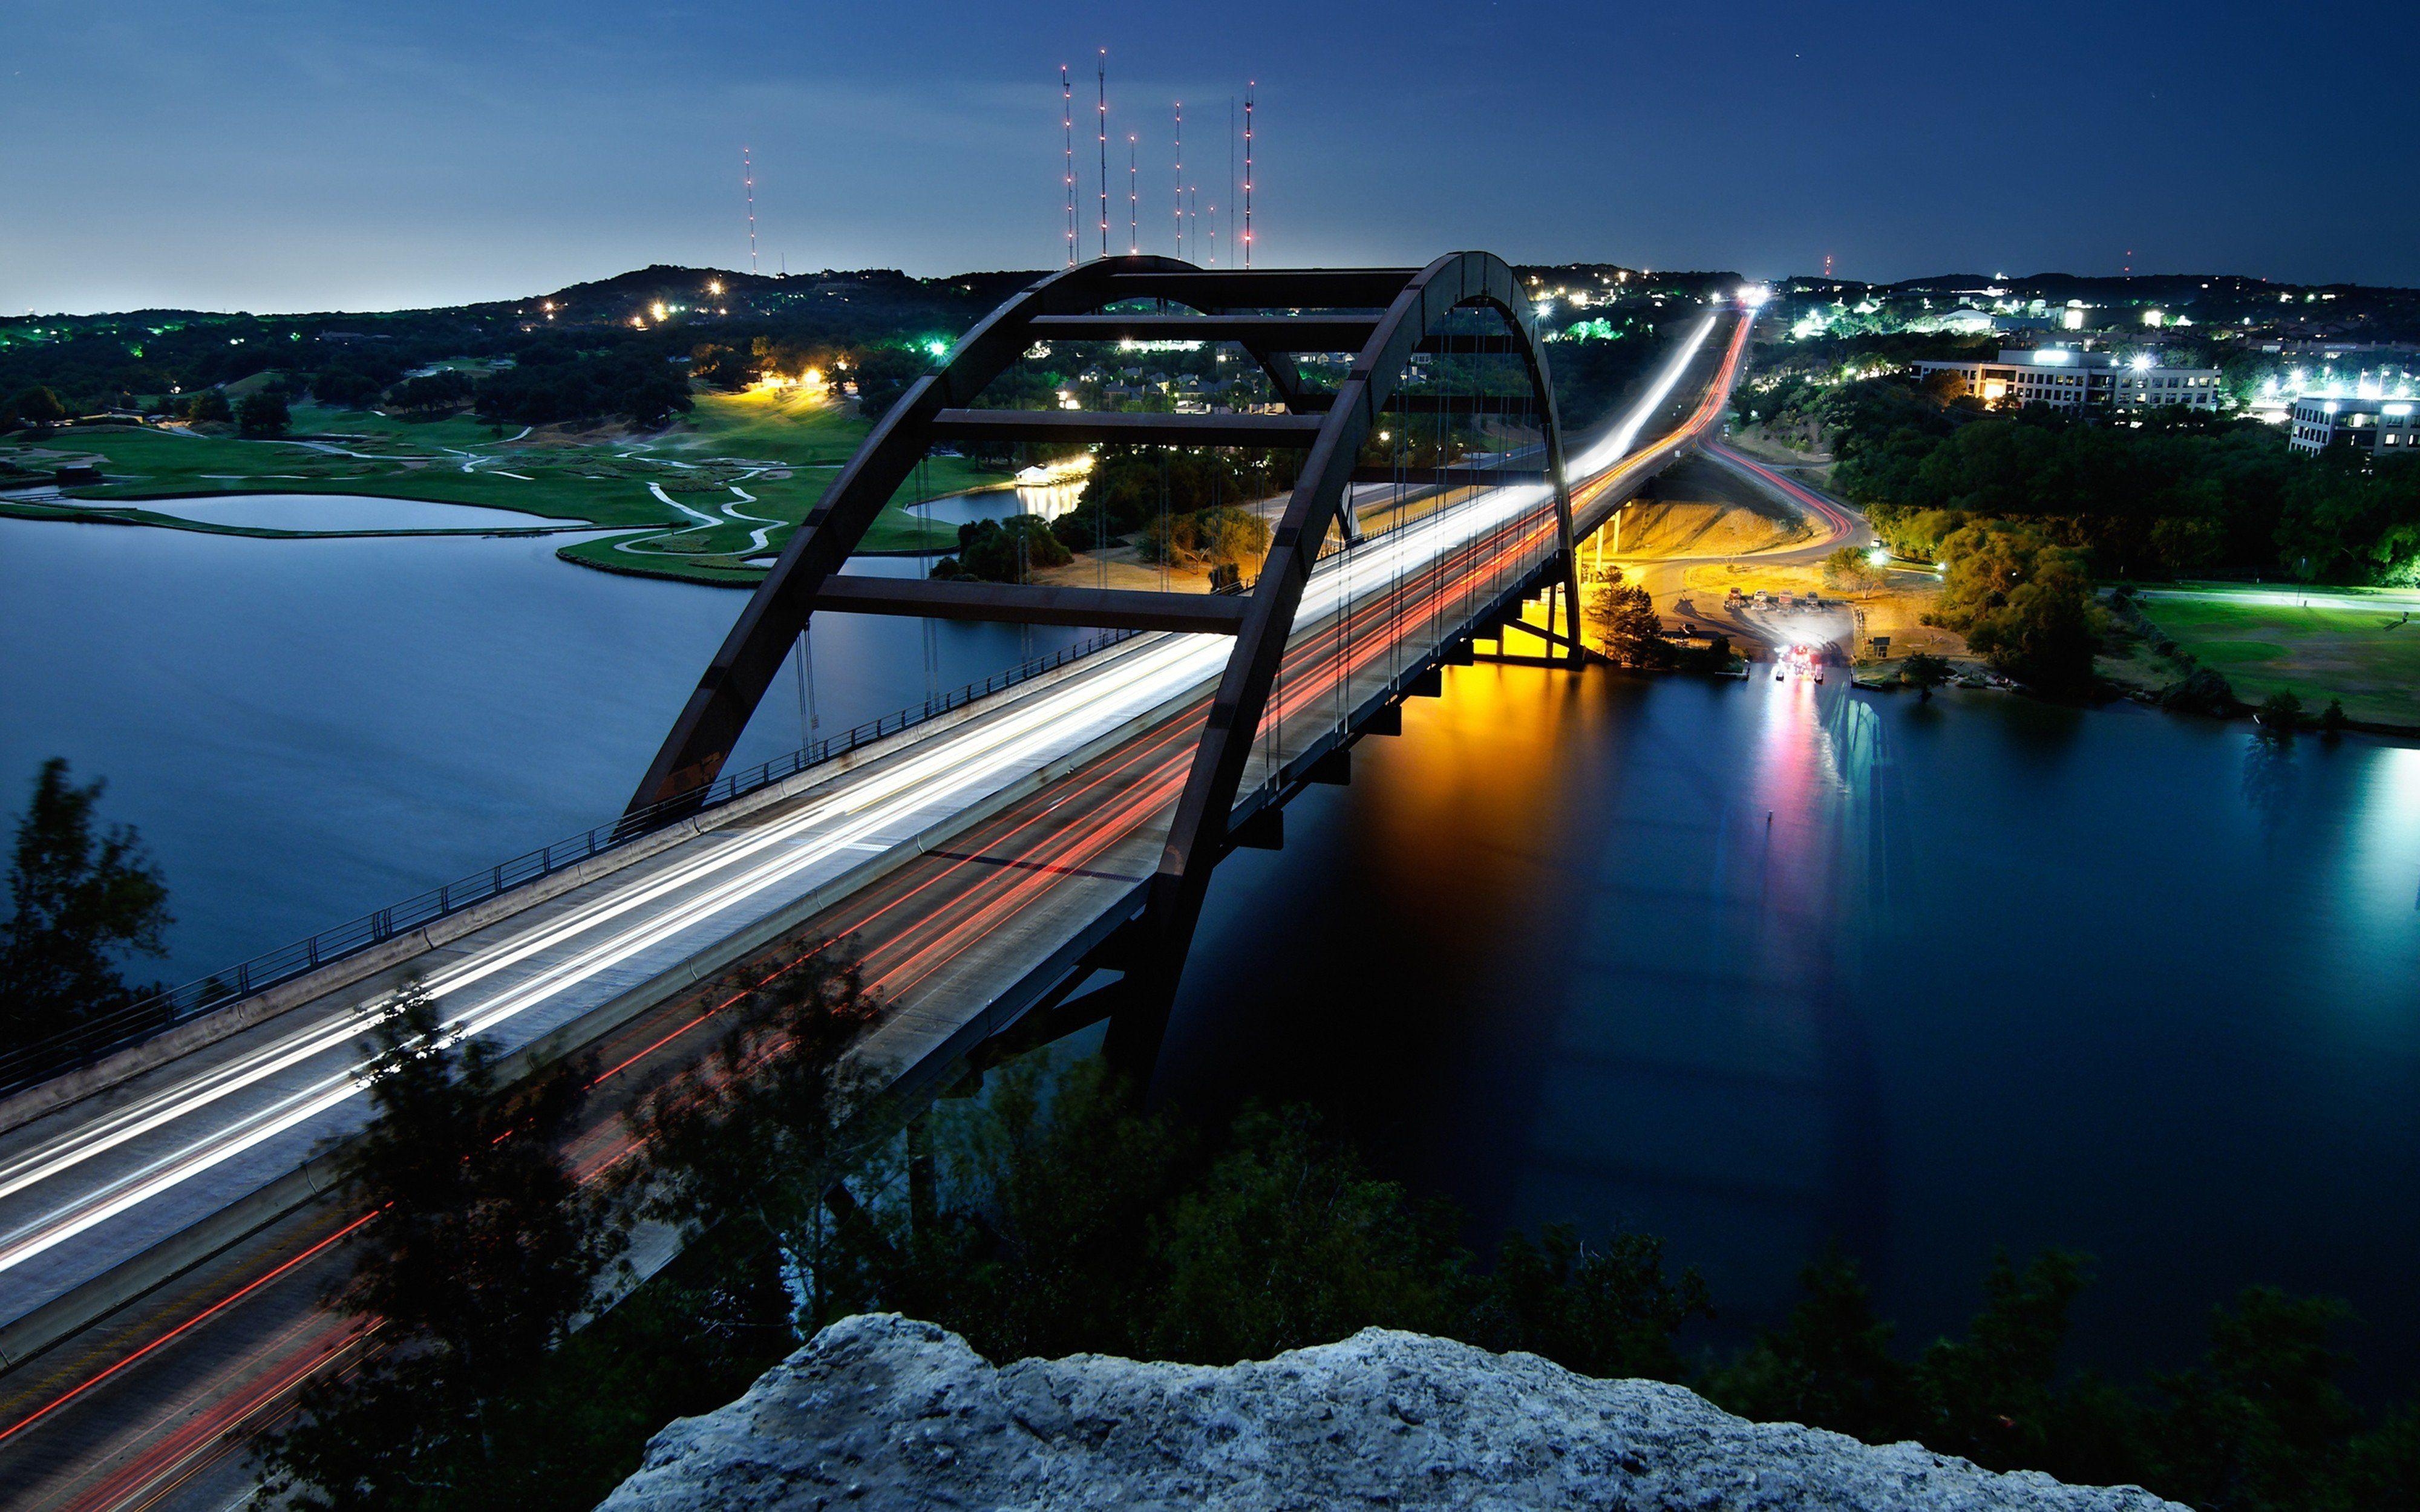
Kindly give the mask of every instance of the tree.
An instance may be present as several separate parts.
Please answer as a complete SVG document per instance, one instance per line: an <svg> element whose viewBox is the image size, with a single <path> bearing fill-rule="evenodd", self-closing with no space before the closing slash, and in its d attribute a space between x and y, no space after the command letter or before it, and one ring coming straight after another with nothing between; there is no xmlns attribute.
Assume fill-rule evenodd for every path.
<svg viewBox="0 0 2420 1512"><path fill-rule="evenodd" d="M949 1327L991 1359L1094 1350L1143 1355L1156 1331L1165 1268L1163 1215L1181 1185L1191 1145L1161 1119L1140 1110L1130 1088L1095 1060L1087 1058L1050 1080L1038 1061L1014 1065L987 1082L985 1098L942 1115L933 1140L943 1200L917 1216L911 1230L881 1257L876 1288L886 1304Z"/></svg>
<svg viewBox="0 0 2420 1512"><path fill-rule="evenodd" d="M1870 592L1883 586L1886 580L1885 574L1870 563L1866 552L1853 546L1842 546L1826 556L1822 563L1826 581L1847 592Z"/></svg>
<svg viewBox="0 0 2420 1512"><path fill-rule="evenodd" d="M275 391L265 389L244 398L236 406L235 414L240 433L246 438L256 439L283 436L290 424L290 410L287 398Z"/></svg>
<svg viewBox="0 0 2420 1512"><path fill-rule="evenodd" d="M313 380L313 393L320 403L335 408L349 409L366 409L377 403L385 387L376 377L352 368L337 367L323 371Z"/></svg>
<svg viewBox="0 0 2420 1512"><path fill-rule="evenodd" d="M187 420L195 423L229 424L233 422L234 416L232 406L223 390L214 387L202 390L191 395L185 409Z"/></svg>
<svg viewBox="0 0 2420 1512"><path fill-rule="evenodd" d="M1973 1320L1963 1340L1939 1340L1928 1349L1917 1365L1916 1379L1926 1421L1919 1436L1930 1449L1968 1458L1990 1468L2007 1470L2040 1464L2056 1425L2055 1386L2059 1355L2069 1329L2069 1308L2086 1284L2086 1257L2055 1249L2039 1256L2020 1273L2004 1254L1996 1255L1986 1281L1986 1305Z"/></svg>
<svg viewBox="0 0 2420 1512"><path fill-rule="evenodd" d="M1023 513L1001 520L986 519L969 522L958 528L959 547L956 555L937 561L930 575L936 578L1015 583L1028 581L1033 570L1063 565L1072 561L1072 553L1052 532L1048 522L1039 516Z"/></svg>
<svg viewBox="0 0 2420 1512"><path fill-rule="evenodd" d="M2076 551L2055 546L2032 527L1988 519L1966 525L1944 539L1941 549L1947 568L1942 596L1927 620L1962 632L1970 647L2008 675L2050 690L2073 691L2089 685L2096 645L2086 606L2090 585Z"/></svg>
<svg viewBox="0 0 2420 1512"><path fill-rule="evenodd" d="M818 954L772 973L737 971L718 984L713 994L727 1027L705 1061L645 1095L630 1118L648 1152L644 1170L635 1174L642 1214L681 1227L690 1240L725 1226L747 1230L771 1263L790 1299L788 1322L800 1341L830 1319L834 1298L850 1293L838 1280L852 1262L842 1254L839 1227L850 1209L832 1205L836 1187L862 1153L845 1143L845 1126L869 1091L862 1075L841 1065L844 1050L872 1019L876 1006L854 967Z"/></svg>
<svg viewBox="0 0 2420 1512"><path fill-rule="evenodd" d="M57 393L48 387L37 385L21 391L9 404L18 421L23 424L39 426L59 424L68 418L68 410Z"/></svg>
<svg viewBox="0 0 2420 1512"><path fill-rule="evenodd" d="M104 784L73 785L66 760L53 757L40 767L32 799L19 826L8 881L11 915L0 927L0 1035L16 1043L47 1035L124 1005L154 989L132 989L123 980L113 958L125 955L162 957L169 916L164 881L132 827L117 825L97 833L93 818Z"/></svg>
<svg viewBox="0 0 2420 1512"><path fill-rule="evenodd" d="M2281 690L2264 699L2257 711L2258 721L2265 733L2280 736L2291 734L2303 720L2304 706L2299 697L2289 690Z"/></svg>
<svg viewBox="0 0 2420 1512"><path fill-rule="evenodd" d="M1894 1329L1874 1315L1870 1295L1854 1261L1835 1248L1800 1272L1801 1297L1782 1329L1762 1334L1755 1345L1706 1381L1706 1393L1726 1409L1758 1421L1786 1420L1846 1433L1869 1443L1889 1443L1915 1436L1920 1424L1914 1371L1890 1351Z"/></svg>
<svg viewBox="0 0 2420 1512"><path fill-rule="evenodd" d="M404 379L389 392L390 404L405 413L425 418L461 408L472 401L476 389L471 378L460 370L449 368Z"/></svg>
<svg viewBox="0 0 2420 1512"><path fill-rule="evenodd" d="M1919 387L1924 396L1937 407L1947 409L1968 395L1968 388L1964 377L1957 371L1945 369L1932 374L1924 380Z"/></svg>
<svg viewBox="0 0 2420 1512"><path fill-rule="evenodd" d="M2291 1297L2274 1288L2250 1288L2212 1318L2210 1348L2199 1368L2160 1380L2168 1409L2154 1434L2158 1474L2149 1478L2161 1492L2201 1507L2259 1509L2341 1506L2323 1490L2342 1472L2358 1417L2335 1379L2348 1358L2331 1346L2332 1336L2350 1316L2344 1304L2330 1299ZM2391 1466L2391 1437L2382 1433L2363 1446L2363 1471ZM2401 1473L2410 1481L2414 1462L2407 1457ZM2381 1501L2359 1505L2384 1507L2397 1504Z"/></svg>
<svg viewBox="0 0 2420 1512"><path fill-rule="evenodd" d="M1154 1350L1166 1357L1211 1364L1255 1358L1341 1337L1368 1325L1450 1333L1459 1258L1446 1239L1451 1228L1396 1185L1369 1176L1349 1148L1326 1136L1308 1108L1273 1113L1249 1109L1236 1122L1231 1147L1198 1187L1176 1201L1168 1218L1166 1292L1156 1310Z"/></svg>
<svg viewBox="0 0 2420 1512"><path fill-rule="evenodd" d="M1952 669L1945 658L1927 653L1916 653L1902 664L1899 674L1902 683L1919 689L1921 699L1929 701L1932 691L1951 680Z"/></svg>
<svg viewBox="0 0 2420 1512"><path fill-rule="evenodd" d="M1164 523L1156 519L1145 523L1142 548L1145 559L1183 566L1230 565L1257 568L1265 558L1272 534L1266 519L1250 510L1222 505L1171 517Z"/></svg>
<svg viewBox="0 0 2420 1512"><path fill-rule="evenodd" d="M509 1087L497 1057L481 1041L460 1041L418 984L408 987L371 1031L369 1095L376 1118L341 1157L347 1197L365 1219L351 1242L359 1257L334 1305L379 1331L360 1369L318 1378L303 1393L298 1421L257 1450L265 1489L295 1504L317 1507L521 1507L541 1493L530 1476L542 1458L528 1446L550 1430L529 1396L549 1354L593 1302L597 1282L623 1242L603 1204L582 1193L562 1149L582 1103L588 1069L576 1065Z"/></svg>
<svg viewBox="0 0 2420 1512"><path fill-rule="evenodd" d="M910 384L928 371L930 365L922 355L893 347L873 347L861 352L853 365L852 376L857 384L860 411L869 419L879 418L895 403Z"/></svg>
<svg viewBox="0 0 2420 1512"><path fill-rule="evenodd" d="M1588 611L1602 623L1604 640L1609 654L1628 667L1646 668L1668 666L1674 657L1670 643L1662 638L1662 624L1653 607L1652 595L1644 587L1621 581L1618 571L1588 591Z"/></svg>
<svg viewBox="0 0 2420 1512"><path fill-rule="evenodd" d="M1673 1343L1675 1333L1694 1319L1714 1316L1708 1288L1693 1267L1674 1278L1664 1274L1664 1242L1652 1236L1619 1230L1602 1244L1590 1244L1569 1225L1548 1225L1535 1242L1516 1232L1502 1241L1494 1269L1480 1286L1481 1299L1464 1336L1498 1351L1519 1350L1539 1354L1578 1373L1593 1377L1681 1380L1688 1374Z"/></svg>

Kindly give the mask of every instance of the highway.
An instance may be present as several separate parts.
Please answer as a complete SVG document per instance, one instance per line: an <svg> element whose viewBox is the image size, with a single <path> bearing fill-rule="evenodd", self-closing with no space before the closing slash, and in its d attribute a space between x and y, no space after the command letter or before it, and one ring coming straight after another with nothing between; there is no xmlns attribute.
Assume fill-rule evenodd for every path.
<svg viewBox="0 0 2420 1512"><path fill-rule="evenodd" d="M0 1335L44 1341L22 1326L253 1203L260 1223L117 1311L0 1376L0 1503L40 1509L223 1504L243 1488L240 1438L284 1411L299 1382L366 1343L318 1303L345 1262L339 1241L356 1218L327 1199L311 1152L358 1128L365 1116L356 1048L364 1024L415 973L462 1031L536 1055L584 1045L602 1070L575 1159L592 1179L629 1153L619 1113L640 1072L681 1065L711 1039L713 1007L691 983L734 959L775 964L847 941L885 1007L861 1054L898 1073L942 1063L981 1038L1003 986L1046 973L1151 874L1212 687L1231 648L1223 636L1141 636L906 737L620 867L310 1003L0 1134ZM1543 485L1483 490L1327 558L1311 579L1261 746L1272 771L1554 549ZM1705 350L1711 318L1621 425L1593 446L1582 516L1607 509L1716 416L1744 348L1745 321L1730 342ZM1670 413L1676 389L1697 402L1649 447L1634 440ZM1683 378L1715 365L1702 392Z"/></svg>

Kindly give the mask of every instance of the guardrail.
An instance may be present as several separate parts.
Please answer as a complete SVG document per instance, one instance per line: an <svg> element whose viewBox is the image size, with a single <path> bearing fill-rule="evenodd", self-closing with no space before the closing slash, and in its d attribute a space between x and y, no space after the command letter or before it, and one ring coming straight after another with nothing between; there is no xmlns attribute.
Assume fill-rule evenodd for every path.
<svg viewBox="0 0 2420 1512"><path fill-rule="evenodd" d="M721 776L703 795L654 806L505 861L56 1033L0 1054L0 1097L70 1072L322 966L589 859L651 832L666 822L730 802L907 729L1146 632L1114 629L815 742L746 770Z"/></svg>

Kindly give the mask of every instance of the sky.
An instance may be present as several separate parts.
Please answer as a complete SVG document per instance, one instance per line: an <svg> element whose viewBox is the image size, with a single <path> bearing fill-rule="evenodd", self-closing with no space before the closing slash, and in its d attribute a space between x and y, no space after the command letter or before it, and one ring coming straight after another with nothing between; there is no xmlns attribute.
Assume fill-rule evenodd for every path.
<svg viewBox="0 0 2420 1512"><path fill-rule="evenodd" d="M1254 259L1268 265L1416 263L1450 248L1485 247L1519 263L1595 260L1773 276L1822 270L1879 281L1935 272L2235 272L2290 281L2420 285L2420 200L2408 177L2408 9L2353 2L2315 15L2254 3L1551 5L1502 0L1063 4L532 3L6 0L0 4L0 313L70 313L160 306L269 312L416 307L533 294L655 263L746 268L740 150L753 149L762 269L898 267L917 275L1056 265L1065 250L1059 66L1075 66L1087 254L1098 251L1093 62L1108 47L1114 250L1125 250L1125 135L1138 135L1143 251L1172 251L1171 103L1185 100L1188 167L1204 205L1226 205L1228 101L1256 81Z"/></svg>

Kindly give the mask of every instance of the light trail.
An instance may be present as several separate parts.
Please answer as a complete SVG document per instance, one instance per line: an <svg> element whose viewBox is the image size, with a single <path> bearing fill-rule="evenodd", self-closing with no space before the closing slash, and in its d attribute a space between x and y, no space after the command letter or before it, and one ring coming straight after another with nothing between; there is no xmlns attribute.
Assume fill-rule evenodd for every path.
<svg viewBox="0 0 2420 1512"><path fill-rule="evenodd" d="M507 991L453 1014L445 1028L457 1037L486 1033L927 809L943 808L936 791L952 795L1035 768L1119 720L1171 702L1222 671L1230 649L1225 636L1172 635L1089 676L1071 680L988 719L946 733L830 797L659 876L430 978L423 987L440 1001L525 959L772 849L782 852L668 906ZM1 1274L281 1134L318 1119L365 1094L369 1062L363 1059L217 1127L0 1235ZM188 1088L174 1088L20 1160L0 1180L0 1197L32 1188L104 1152L167 1126L266 1078L349 1044L395 1000L389 994ZM1315 570L1296 619L1320 620L1339 609L1351 565L1378 578L1446 554L1548 499L1545 485L1530 484L1495 489L1329 558Z"/></svg>
<svg viewBox="0 0 2420 1512"><path fill-rule="evenodd" d="M1706 451L1718 463L1748 474L1824 522L1832 530L1834 539L1848 537L1854 528L1854 521L1848 512L1820 493L1719 442L1709 442Z"/></svg>
<svg viewBox="0 0 2420 1512"><path fill-rule="evenodd" d="M1693 330L1656 379L1646 399L1608 433L1575 458L1567 460L1567 475L1585 476L1605 472L1632 453L1637 436L1677 385L1715 325L1715 316L1710 314Z"/></svg>
<svg viewBox="0 0 2420 1512"><path fill-rule="evenodd" d="M913 989L1074 868L1079 868L1166 810L1192 761L1191 737L1230 645L1224 637L1186 637L1133 654L1138 678L1144 656L1160 656L1147 691L1171 693L1155 707L1174 711L1087 767L1075 790L1060 795L896 897L849 917L778 973L966 875L1070 804L1124 780L1132 788L1075 828L1035 835L1016 859L1030 865L986 867L962 896L943 898L869 952L895 991ZM1369 663L1435 625L1434 616L1527 568L1526 552L1552 542L1547 489L1537 485L1494 490L1332 556L1315 568L1264 731L1311 709ZM288 1348L321 1313L316 1305L262 1347L230 1363L189 1399L209 1403L159 1442L145 1443L132 1459L71 1500L80 1509L150 1505L240 1447L239 1439L279 1414L302 1381L364 1344L367 1331L350 1324L322 1330L299 1350ZM1 1443L146 1358L334 1244L345 1227L92 1375L0 1432ZM1590 495L1621 479L1669 443L1690 438L1717 413L1745 342L1745 321L1706 398L1680 426L1585 486ZM688 1012L677 1028L632 1025L644 1044L595 1077L592 1087L635 1068L703 1025L728 1002ZM637 1148L629 1137L595 1148L622 1124L616 1112L572 1142L596 1150L579 1164L583 1184L610 1169ZM1635 438L1665 400L1712 325L1694 332L1686 351L1615 433ZM623 892L548 925L558 942L629 911ZM764 849L741 841L676 869L693 882ZM1054 710L1094 702L1081 677L1048 691ZM501 970L483 956L454 969L452 992ZM527 983L457 1016L460 1024L532 987ZM678 887L653 876L638 887L657 899ZM742 886L759 868L721 887ZM289 1054L292 1041L262 1055ZM142 1116L165 1106L154 1098ZM1392 634L1367 633L1382 622Z"/></svg>

